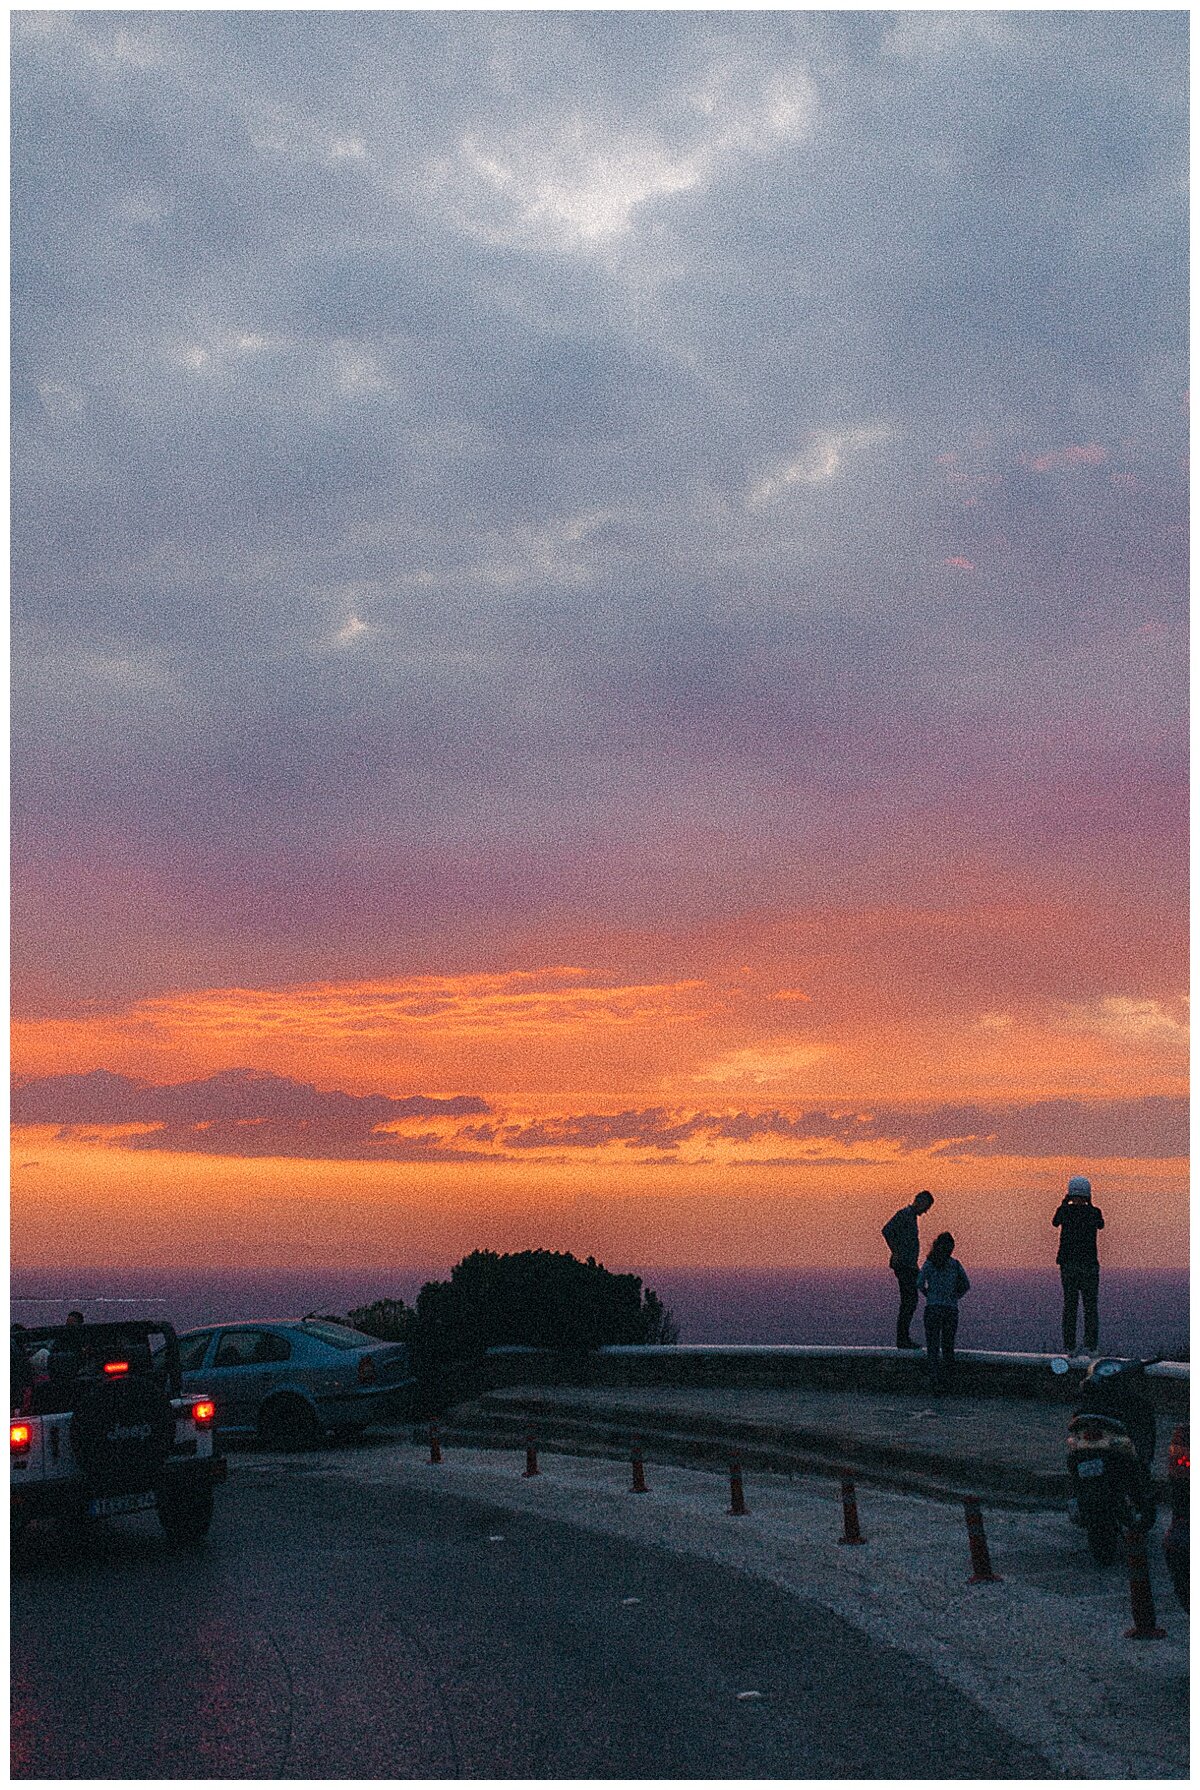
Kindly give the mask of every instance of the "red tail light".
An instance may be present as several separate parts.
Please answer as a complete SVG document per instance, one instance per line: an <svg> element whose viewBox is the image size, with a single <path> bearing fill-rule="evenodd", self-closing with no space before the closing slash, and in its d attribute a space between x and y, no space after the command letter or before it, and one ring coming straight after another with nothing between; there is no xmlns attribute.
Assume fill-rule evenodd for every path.
<svg viewBox="0 0 1200 1790"><path fill-rule="evenodd" d="M357 1370L359 1382L363 1384L370 1384L376 1382L376 1369L374 1360L371 1355L363 1355L359 1357Z"/></svg>
<svg viewBox="0 0 1200 1790"><path fill-rule="evenodd" d="M1190 1476L1190 1460L1188 1434L1186 1426L1177 1426L1172 1436L1168 1450L1168 1472L1170 1476Z"/></svg>
<svg viewBox="0 0 1200 1790"><path fill-rule="evenodd" d="M129 1361L109 1361L104 1363L103 1370L106 1375L115 1377L127 1374L129 1370Z"/></svg>
<svg viewBox="0 0 1200 1790"><path fill-rule="evenodd" d="M211 1401L199 1401L192 1406L192 1416L198 1426L211 1426L215 1419L215 1404Z"/></svg>
<svg viewBox="0 0 1200 1790"><path fill-rule="evenodd" d="M32 1430L30 1425L26 1423L10 1423L10 1449L12 1453L20 1454L29 1452L31 1445Z"/></svg>

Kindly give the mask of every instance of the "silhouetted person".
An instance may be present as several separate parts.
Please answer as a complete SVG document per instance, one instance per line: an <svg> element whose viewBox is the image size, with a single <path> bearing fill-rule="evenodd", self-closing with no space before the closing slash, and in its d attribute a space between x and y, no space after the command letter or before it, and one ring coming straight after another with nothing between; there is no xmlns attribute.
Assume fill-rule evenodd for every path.
<svg viewBox="0 0 1200 1790"><path fill-rule="evenodd" d="M953 1254L955 1239L948 1231L935 1238L918 1276L918 1290L925 1295L924 1329L932 1390L937 1393L949 1391L952 1381L954 1366L954 1344L958 1323L958 1301L970 1288L970 1282L964 1270Z"/></svg>
<svg viewBox="0 0 1200 1790"><path fill-rule="evenodd" d="M55 1338L51 1346L47 1363L47 1371L52 1382L59 1384L75 1378L82 1367L84 1355L84 1315L77 1311L71 1311L66 1318L65 1333Z"/></svg>
<svg viewBox="0 0 1200 1790"><path fill-rule="evenodd" d="M15 1322L10 1329L10 1410L14 1415L27 1413L33 1383L33 1372L25 1339L25 1326Z"/></svg>
<svg viewBox="0 0 1200 1790"><path fill-rule="evenodd" d="M1097 1234L1104 1225L1103 1213L1092 1203L1090 1182L1085 1176L1074 1176L1069 1180L1066 1196L1055 1213L1052 1222L1061 1232L1057 1256L1063 1291L1062 1333L1064 1350L1073 1355L1076 1347L1078 1303L1082 1299L1084 1319L1084 1351L1094 1353L1098 1346L1098 1303L1099 1269Z"/></svg>
<svg viewBox="0 0 1200 1790"><path fill-rule="evenodd" d="M890 1265L898 1283L900 1301L896 1332L896 1347L903 1349L916 1349L921 1346L910 1337L910 1324L917 1307L917 1285L920 1250L918 1220L934 1203L932 1194L925 1189L917 1194L912 1203L899 1209L882 1228L882 1234L890 1249Z"/></svg>

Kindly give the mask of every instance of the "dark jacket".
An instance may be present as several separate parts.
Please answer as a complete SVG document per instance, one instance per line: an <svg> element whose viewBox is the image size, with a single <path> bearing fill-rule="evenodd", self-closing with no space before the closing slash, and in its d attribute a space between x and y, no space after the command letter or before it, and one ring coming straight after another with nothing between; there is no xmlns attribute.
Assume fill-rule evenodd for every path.
<svg viewBox="0 0 1200 1790"><path fill-rule="evenodd" d="M1103 1216L1099 1208L1084 1200L1064 1200L1054 1214L1053 1225L1062 1231L1056 1259L1059 1265L1098 1264L1097 1232L1105 1226Z"/></svg>
<svg viewBox="0 0 1200 1790"><path fill-rule="evenodd" d="M911 1203L897 1211L882 1228L882 1234L891 1252L891 1266L917 1268L919 1260L919 1244L918 1215Z"/></svg>

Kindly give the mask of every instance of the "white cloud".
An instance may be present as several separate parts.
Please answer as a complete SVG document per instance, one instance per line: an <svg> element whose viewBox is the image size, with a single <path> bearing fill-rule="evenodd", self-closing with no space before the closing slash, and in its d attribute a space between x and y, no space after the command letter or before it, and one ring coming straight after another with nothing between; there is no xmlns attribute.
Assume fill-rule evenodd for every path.
<svg viewBox="0 0 1200 1790"><path fill-rule="evenodd" d="M740 160L774 154L809 135L815 112L815 90L804 70L797 68L778 72L746 90L736 79L741 71L715 70L687 98L694 126L690 133L649 128L617 129L577 111L517 133L490 138L475 131L463 136L454 155L431 166L432 183L457 202L463 223L494 240L511 235L548 247L584 250L608 244L630 233L640 209L651 202L706 188Z"/></svg>
<svg viewBox="0 0 1200 1790"><path fill-rule="evenodd" d="M611 519L611 511L591 510L542 522L519 524L511 534L493 537L483 562L471 568L471 574L504 589L536 582L550 582L578 587L591 581L594 566L586 553L576 552L595 530Z"/></svg>
<svg viewBox="0 0 1200 1790"><path fill-rule="evenodd" d="M1013 1024L1012 1015L1002 1012L986 1012L979 1015L976 1023L979 1028L986 1031L1007 1031L1011 1029Z"/></svg>
<svg viewBox="0 0 1200 1790"><path fill-rule="evenodd" d="M391 389L390 382L371 353L357 344L346 342L336 345L334 355L338 388L345 394L351 396L368 396L382 393Z"/></svg>
<svg viewBox="0 0 1200 1790"><path fill-rule="evenodd" d="M561 134L557 144L545 151L530 141L487 150L468 135L459 147L462 168L509 203L521 232L549 239L565 247L587 247L624 234L630 227L635 211L649 200L690 190L702 182L704 170L701 156L675 157L651 137L630 136L599 146L584 119L576 118Z"/></svg>
<svg viewBox="0 0 1200 1790"><path fill-rule="evenodd" d="M369 632L368 624L364 622L356 615L351 615L345 623L334 635L334 643L340 647L346 647L351 645L363 635Z"/></svg>
<svg viewBox="0 0 1200 1790"><path fill-rule="evenodd" d="M367 148L362 139L352 135L333 135L328 140L326 146L327 152L331 160L365 160L367 156Z"/></svg>
<svg viewBox="0 0 1200 1790"><path fill-rule="evenodd" d="M287 345L284 339L251 329L217 330L198 331L194 336L170 344L166 351L166 358L175 365L197 373L215 374L240 360L277 350Z"/></svg>
<svg viewBox="0 0 1200 1790"><path fill-rule="evenodd" d="M746 499L749 508L756 509L774 502L795 486L816 486L829 482L841 473L847 456L869 446L892 438L892 432L886 425L875 424L842 433L818 430L811 433L803 450L797 457L777 466L753 485Z"/></svg>
<svg viewBox="0 0 1200 1790"><path fill-rule="evenodd" d="M1130 996L1110 996L1091 1003L1070 1005L1065 1012L1071 1029L1100 1034L1111 1039L1154 1048L1186 1048L1189 1030L1185 1015L1176 1016L1159 1000Z"/></svg>
<svg viewBox="0 0 1200 1790"><path fill-rule="evenodd" d="M78 387L70 384L47 380L39 382L37 390L44 411L50 416L60 420L82 414L86 401L83 391Z"/></svg>
<svg viewBox="0 0 1200 1790"><path fill-rule="evenodd" d="M811 1045L796 1045L772 1050L750 1047L731 1052L699 1069L693 1077L696 1081L757 1088L782 1086L794 1088L798 1078L828 1054L824 1047Z"/></svg>
<svg viewBox="0 0 1200 1790"><path fill-rule="evenodd" d="M87 654L77 660L78 669L86 680L98 685L126 691L149 691L164 689L168 680L162 664L153 656Z"/></svg>

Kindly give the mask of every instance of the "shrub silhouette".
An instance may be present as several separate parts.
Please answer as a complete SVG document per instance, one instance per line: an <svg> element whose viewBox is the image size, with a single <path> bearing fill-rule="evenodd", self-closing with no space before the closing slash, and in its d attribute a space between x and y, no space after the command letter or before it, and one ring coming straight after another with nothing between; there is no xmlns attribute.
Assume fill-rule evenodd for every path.
<svg viewBox="0 0 1200 1790"><path fill-rule="evenodd" d="M449 1281L429 1282L422 1288L413 1311L400 1300L383 1299L350 1313L351 1322L372 1335L410 1343L418 1366L478 1359L489 1347L523 1345L579 1354L608 1343L672 1343L678 1339L678 1328L656 1294L634 1274L614 1274L590 1257L582 1262L571 1254L537 1250L504 1255L482 1250L467 1255L451 1271Z"/></svg>
<svg viewBox="0 0 1200 1790"><path fill-rule="evenodd" d="M368 1305L349 1311L346 1321L364 1333L388 1342L405 1342L411 1344L415 1341L416 1313L400 1299L381 1298Z"/></svg>

